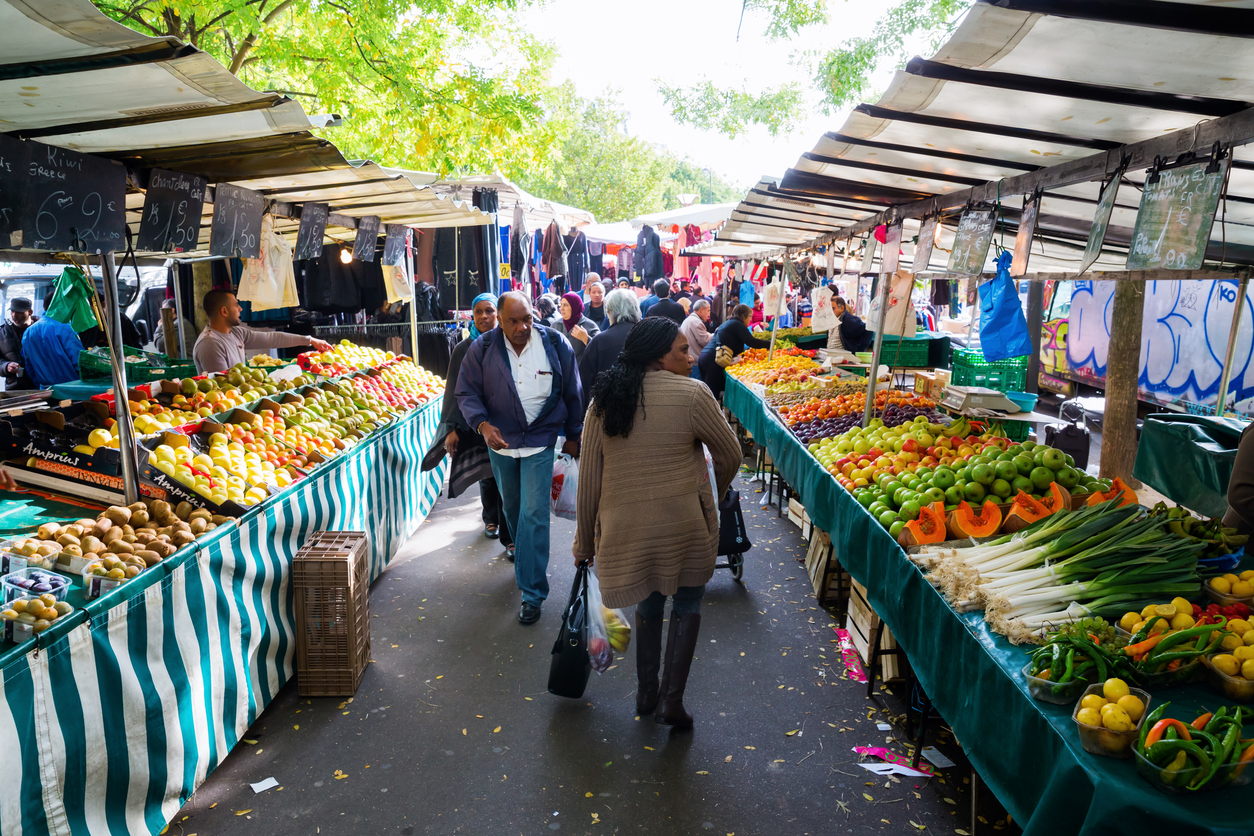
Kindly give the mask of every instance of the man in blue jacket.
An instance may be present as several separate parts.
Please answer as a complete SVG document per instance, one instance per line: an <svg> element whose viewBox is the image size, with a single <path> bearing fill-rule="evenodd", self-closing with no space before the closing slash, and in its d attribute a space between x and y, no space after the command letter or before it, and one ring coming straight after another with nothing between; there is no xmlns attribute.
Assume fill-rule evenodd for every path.
<svg viewBox="0 0 1254 836"><path fill-rule="evenodd" d="M537 622L548 591L547 566L549 557L550 493L557 435L565 436L562 453L578 456L583 417L581 388L574 352L564 336L536 322L529 299L520 292L508 292L499 297L498 328L475 339L463 359L454 394L468 424L484 437L509 526L515 540L514 558L516 581L522 597L519 620L524 625Z"/></svg>

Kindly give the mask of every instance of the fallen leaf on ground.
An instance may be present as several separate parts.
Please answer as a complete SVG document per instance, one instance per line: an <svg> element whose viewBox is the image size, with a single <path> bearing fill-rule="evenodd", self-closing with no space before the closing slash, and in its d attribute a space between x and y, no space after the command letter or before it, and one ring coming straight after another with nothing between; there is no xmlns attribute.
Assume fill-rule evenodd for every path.
<svg viewBox="0 0 1254 836"><path fill-rule="evenodd" d="M462 733L465 737L467 734L467 729L465 728L463 728Z"/></svg>
<svg viewBox="0 0 1254 836"><path fill-rule="evenodd" d="M497 726L493 731L493 733L498 733L500 732L502 727L501 726Z"/></svg>
<svg viewBox="0 0 1254 836"><path fill-rule="evenodd" d="M243 739L243 742L250 745L256 745L258 741L254 739Z"/></svg>
<svg viewBox="0 0 1254 836"><path fill-rule="evenodd" d="M745 746L744 748L748 750L754 750L757 748L753 746Z"/></svg>
<svg viewBox="0 0 1254 836"><path fill-rule="evenodd" d="M732 755L727 755L729 756L726 756L724 761L725 763L729 763L732 761L733 757Z"/></svg>
<svg viewBox="0 0 1254 836"><path fill-rule="evenodd" d="M864 798L869 801L874 801L873 797L869 794L864 792L863 795Z"/></svg>
<svg viewBox="0 0 1254 836"><path fill-rule="evenodd" d="M707 771L697 771L696 774L699 775L707 775L710 773Z"/></svg>
<svg viewBox="0 0 1254 836"><path fill-rule="evenodd" d="M240 810L235 812L235 816L241 816L252 812L252 809L246 809L244 810Z"/></svg>
<svg viewBox="0 0 1254 836"><path fill-rule="evenodd" d="M593 797L594 794L591 792L587 792L585 795L586 798L589 798Z"/></svg>
<svg viewBox="0 0 1254 836"><path fill-rule="evenodd" d="M800 729L796 729L791 731L786 732L786 736L793 736L799 733Z"/></svg>

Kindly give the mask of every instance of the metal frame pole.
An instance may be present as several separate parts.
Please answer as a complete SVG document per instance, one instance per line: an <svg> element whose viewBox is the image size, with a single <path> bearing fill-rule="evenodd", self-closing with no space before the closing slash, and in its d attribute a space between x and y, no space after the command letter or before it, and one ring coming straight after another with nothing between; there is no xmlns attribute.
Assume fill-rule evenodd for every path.
<svg viewBox="0 0 1254 836"><path fill-rule="evenodd" d="M880 273L880 302L879 307L880 319L875 331L871 367L868 371L868 387L862 422L861 426L866 427L871 419L874 406L878 369L881 353L887 309L891 288L893 273Z"/></svg>
<svg viewBox="0 0 1254 836"><path fill-rule="evenodd" d="M183 356L185 344L184 321L181 288L181 280L179 274L179 266L177 262L169 268L172 272L172 281L174 296L178 335L177 355L178 359L188 359Z"/></svg>
<svg viewBox="0 0 1254 836"><path fill-rule="evenodd" d="M1249 279L1248 274L1240 279L1225 356L1224 364L1218 391L1218 399L1216 407L1216 415L1223 416L1226 410L1226 403L1232 368L1232 363L1247 291Z"/></svg>
<svg viewBox="0 0 1254 836"><path fill-rule="evenodd" d="M115 415L119 429L119 448L121 460L124 496L128 505L138 501L139 489L136 443L132 418L126 405L129 401L124 356L117 276L113 252L101 254L101 264L104 281L104 315L107 321L103 326L109 330L111 344L110 359L114 381Z"/></svg>

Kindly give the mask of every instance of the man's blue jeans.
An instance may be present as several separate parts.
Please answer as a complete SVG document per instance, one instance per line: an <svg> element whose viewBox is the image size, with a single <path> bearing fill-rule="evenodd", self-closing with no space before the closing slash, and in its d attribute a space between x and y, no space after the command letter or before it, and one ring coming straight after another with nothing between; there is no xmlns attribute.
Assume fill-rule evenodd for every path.
<svg viewBox="0 0 1254 836"><path fill-rule="evenodd" d="M540 606L548 595L547 567L549 558L550 512L550 495L555 454L555 446L550 446L539 453L523 458L514 458L489 450L493 473L502 497L504 512L515 541L515 568L516 582L524 602Z"/></svg>

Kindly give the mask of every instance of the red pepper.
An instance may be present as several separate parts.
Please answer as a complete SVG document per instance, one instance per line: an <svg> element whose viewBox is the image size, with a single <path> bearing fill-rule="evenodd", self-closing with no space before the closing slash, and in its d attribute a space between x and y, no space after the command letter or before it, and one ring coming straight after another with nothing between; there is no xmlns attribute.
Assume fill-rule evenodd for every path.
<svg viewBox="0 0 1254 836"><path fill-rule="evenodd" d="M1145 748L1148 748L1159 741L1167 728L1172 727L1176 728L1182 740L1192 740L1189 727L1179 720L1172 718L1166 718L1160 720L1152 727L1145 740Z"/></svg>

